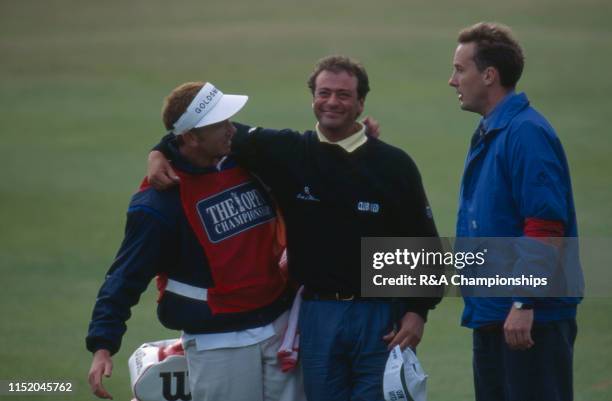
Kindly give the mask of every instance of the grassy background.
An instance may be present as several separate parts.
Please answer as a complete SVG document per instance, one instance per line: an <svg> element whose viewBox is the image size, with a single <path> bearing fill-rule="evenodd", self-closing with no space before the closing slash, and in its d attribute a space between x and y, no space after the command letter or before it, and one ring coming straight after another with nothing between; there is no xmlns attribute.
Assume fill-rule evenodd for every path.
<svg viewBox="0 0 612 401"><path fill-rule="evenodd" d="M142 0L93 2L70 0L0 0L0 102L2 178L0 182L0 274L3 282L0 298L0 379L65 379L77 382L74 396L35 396L37 400L90 400L86 377L91 358L83 346L95 294L121 240L127 202L144 172L147 150L163 133L159 115L162 99L176 84L191 80L211 80L227 93L248 93L252 99L239 117L241 121L273 127L312 128L313 120L305 81L316 59L336 51L360 59L368 69L373 87L365 111L381 121L384 139L409 151L420 167L441 234L453 235L459 181L468 140L478 116L460 111L454 91L447 86L457 30L480 20L495 20L511 25L525 49L528 64L520 87L555 126L565 146L571 166L581 233L586 236L612 237L611 141L608 118L612 109L610 69L612 58L612 3L605 0L426 1L315 1L275 0L218 2ZM432 315L419 353L430 376L430 400L473 400L470 331L458 327L461 301L447 298ZM579 333L575 353L575 400L612 400L612 299L586 299L579 315ZM116 355L114 377L105 383L117 401L130 399L127 357L142 342L177 336L161 328L154 315L154 294L150 290L135 310L121 351Z"/></svg>

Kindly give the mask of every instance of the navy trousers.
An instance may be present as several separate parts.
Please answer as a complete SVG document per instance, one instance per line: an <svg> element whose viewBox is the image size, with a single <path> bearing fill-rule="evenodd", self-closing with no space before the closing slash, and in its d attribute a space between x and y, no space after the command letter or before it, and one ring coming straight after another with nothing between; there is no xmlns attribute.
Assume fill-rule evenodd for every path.
<svg viewBox="0 0 612 401"><path fill-rule="evenodd" d="M309 401L384 401L382 383L386 361L388 357L387 345L381 338L392 330L393 324L392 307L390 302L357 300L353 301L334 301L304 300L301 307L299 320L300 334L300 355L303 372L305 393Z"/></svg>
<svg viewBox="0 0 612 401"><path fill-rule="evenodd" d="M505 342L502 325L476 329L473 333L473 364L476 401L571 401L573 397L573 347L577 331L575 319L543 323L535 323L531 334L535 344L530 350L511 350Z"/></svg>

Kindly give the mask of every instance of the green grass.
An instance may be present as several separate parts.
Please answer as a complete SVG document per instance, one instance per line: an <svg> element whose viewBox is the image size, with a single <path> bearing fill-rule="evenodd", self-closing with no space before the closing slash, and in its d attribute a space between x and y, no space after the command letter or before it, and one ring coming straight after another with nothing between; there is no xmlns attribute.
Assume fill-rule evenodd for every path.
<svg viewBox="0 0 612 401"><path fill-rule="evenodd" d="M468 141L478 117L459 110L454 92L447 84L457 30L480 20L495 20L511 25L525 48L528 64L519 89L527 91L533 104L549 118L564 143L570 161L581 234L594 237L612 237L612 199L609 114L612 109L612 82L609 78L612 4L604 0L485 1L481 0L424 2L372 1L299 2L278 0L217 2L188 1L175 4L158 0L119 2L5 0L0 3L0 102L2 178L0 182L0 270L2 281L0 339L0 379L56 378L76 381L76 395L61 397L36 396L37 400L92 400L85 381L91 358L83 346L95 294L121 240L127 201L144 173L146 152L163 132L159 114L162 99L176 84L190 80L211 80L227 93L248 93L252 98L239 120L273 127L312 128L313 119L305 81L316 59L333 52L354 56L367 65L372 87L365 111L381 121L384 139L408 151L419 165L441 234L452 236L460 176ZM473 400L470 331L459 327L460 299L447 299L431 315L420 354L429 376L431 400ZM579 332L575 353L575 397L577 401L612 400L612 299L586 299L579 313ZM155 294L150 290L135 309L121 351L116 355L114 377L106 382L117 400L129 400L128 355L142 342L177 336L161 328L155 317Z"/></svg>

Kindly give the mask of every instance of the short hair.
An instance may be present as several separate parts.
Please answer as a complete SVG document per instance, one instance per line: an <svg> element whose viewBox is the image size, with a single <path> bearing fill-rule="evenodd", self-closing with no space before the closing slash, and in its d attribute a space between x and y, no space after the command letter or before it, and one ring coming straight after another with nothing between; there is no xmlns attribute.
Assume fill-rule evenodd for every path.
<svg viewBox="0 0 612 401"><path fill-rule="evenodd" d="M482 71L488 67L493 67L498 70L500 77L500 82L503 87L510 88L514 88L521 77L524 65L524 57L522 49L514 37L510 28L504 25L495 23L480 22L470 27L464 29L459 33L458 40L459 44L475 43L475 48L474 61L479 71Z"/></svg>
<svg viewBox="0 0 612 401"><path fill-rule="evenodd" d="M317 76L323 71L328 71L338 73L343 71L357 78L357 93L359 99L365 99L366 96L370 89L369 84L369 79L365 69L361 63L348 57L337 55L332 55L320 59L315 66L314 70L308 79L307 83L313 95L315 91Z"/></svg>
<svg viewBox="0 0 612 401"><path fill-rule="evenodd" d="M189 105L193 100L201 89L205 84L205 82L188 82L180 85L172 90L171 92L164 100L162 108L162 120L166 129L169 130L173 129L175 123L187 109Z"/></svg>

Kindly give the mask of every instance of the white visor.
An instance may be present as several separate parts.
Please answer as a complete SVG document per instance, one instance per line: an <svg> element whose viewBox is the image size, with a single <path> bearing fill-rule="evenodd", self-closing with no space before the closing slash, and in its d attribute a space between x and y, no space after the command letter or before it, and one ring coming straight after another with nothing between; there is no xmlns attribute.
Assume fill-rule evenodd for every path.
<svg viewBox="0 0 612 401"><path fill-rule="evenodd" d="M249 96L239 95L232 95L224 94L210 83L206 83L202 88L175 124L171 132L177 135L183 134L194 128L202 127L214 124L228 119L240 111L247 101Z"/></svg>

